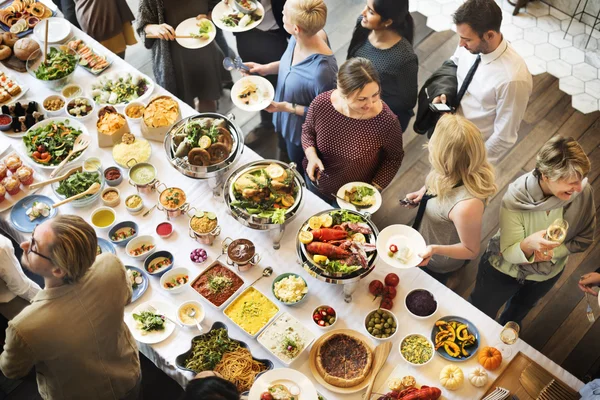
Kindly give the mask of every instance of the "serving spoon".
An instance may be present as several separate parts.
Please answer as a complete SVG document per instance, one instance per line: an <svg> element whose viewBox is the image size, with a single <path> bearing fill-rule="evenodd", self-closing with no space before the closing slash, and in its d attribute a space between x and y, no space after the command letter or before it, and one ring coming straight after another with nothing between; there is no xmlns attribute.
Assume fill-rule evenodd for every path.
<svg viewBox="0 0 600 400"><path fill-rule="evenodd" d="M71 169L62 175L59 176L45 181L34 183L29 186L30 189L35 189L43 187L49 184L64 180L65 179L74 173L82 171L82 166L78 166Z"/></svg>
<svg viewBox="0 0 600 400"><path fill-rule="evenodd" d="M263 269L262 273L263 274L248 286L252 286L257 282L264 277L269 277L273 272L273 268L271 267L267 267Z"/></svg>
<svg viewBox="0 0 600 400"><path fill-rule="evenodd" d="M195 309L190 309L187 314L190 318L194 319L196 326L200 332L201 334L203 331L203 329L196 317L195 319L196 311Z"/></svg>
<svg viewBox="0 0 600 400"><path fill-rule="evenodd" d="M67 156L50 175L50 178L54 178L59 171L61 170L64 165L68 163L71 158L73 154L83 151L88 147L91 142L91 138L87 135L81 134L76 139L73 145L72 149Z"/></svg>
<svg viewBox="0 0 600 400"><path fill-rule="evenodd" d="M344 201L345 203L349 204L354 207L356 211L359 211L363 209L371 208L372 206L373 205L363 206L357 205L348 201L341 197L336 194L332 193L330 194L340 200Z"/></svg>
<svg viewBox="0 0 600 400"><path fill-rule="evenodd" d="M100 189L101 187L99 183L95 182L87 189L87 190L83 192L68 198L60 202L56 203L52 205L53 208L57 208L65 204L83 197L87 195L93 194L97 193Z"/></svg>
<svg viewBox="0 0 600 400"><path fill-rule="evenodd" d="M227 71L231 71L234 69L249 71L250 71L250 68L243 64L242 58L238 56L233 59L230 57L225 57L223 60L223 66Z"/></svg>

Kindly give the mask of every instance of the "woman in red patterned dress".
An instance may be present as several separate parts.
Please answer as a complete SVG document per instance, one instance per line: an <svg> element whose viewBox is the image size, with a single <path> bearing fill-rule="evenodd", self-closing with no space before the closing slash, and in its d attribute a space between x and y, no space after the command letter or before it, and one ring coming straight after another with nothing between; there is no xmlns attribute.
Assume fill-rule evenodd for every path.
<svg viewBox="0 0 600 400"><path fill-rule="evenodd" d="M348 59L340 68L337 77L337 89L325 92L316 97L310 106L302 132L302 143L305 154L304 166L309 179L308 184L309 189L328 202L332 201L337 190L346 183L356 181L370 183L380 190L385 189L390 183L400 167L403 157L402 133L398 119L385 103L380 98L381 89L379 77L371 62L363 58Z"/></svg>

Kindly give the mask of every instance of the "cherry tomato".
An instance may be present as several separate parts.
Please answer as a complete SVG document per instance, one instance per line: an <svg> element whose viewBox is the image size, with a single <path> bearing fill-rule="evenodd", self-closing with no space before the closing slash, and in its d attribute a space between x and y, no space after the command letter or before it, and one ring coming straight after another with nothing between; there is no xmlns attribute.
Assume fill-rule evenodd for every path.
<svg viewBox="0 0 600 400"><path fill-rule="evenodd" d="M384 285L381 281L377 280L373 280L375 281L371 281L369 285L369 289L370 293L376 296L378 296L382 294L384 289Z"/></svg>
<svg viewBox="0 0 600 400"><path fill-rule="evenodd" d="M274 399L271 393L267 392L261 393L260 400L272 400Z"/></svg>
<svg viewBox="0 0 600 400"><path fill-rule="evenodd" d="M44 159L48 158L49 154L48 152L44 152L42 153L41 154L41 158Z"/></svg>
<svg viewBox="0 0 600 400"><path fill-rule="evenodd" d="M329 307L327 309L327 314L331 316L335 316L335 312L333 308Z"/></svg>
<svg viewBox="0 0 600 400"><path fill-rule="evenodd" d="M398 251L398 247L394 244L392 244L389 246L389 250L393 253L396 253Z"/></svg>
<svg viewBox="0 0 600 400"><path fill-rule="evenodd" d="M34 151L32 154L32 156L35 158L39 158L37 159L41 158L41 153L38 151Z"/></svg>
<svg viewBox="0 0 600 400"><path fill-rule="evenodd" d="M395 273L391 273L386 276L384 281L385 285L393 287L396 287L399 283L399 277Z"/></svg>
<svg viewBox="0 0 600 400"><path fill-rule="evenodd" d="M395 298L397 294L395 287L390 286L386 286L384 289L383 293L383 297L391 300Z"/></svg>
<svg viewBox="0 0 600 400"><path fill-rule="evenodd" d="M393 307L393 300L389 298L383 298L382 302L381 303L380 308L391 310Z"/></svg>
<svg viewBox="0 0 600 400"><path fill-rule="evenodd" d="M320 313L315 313L313 316L314 321L317 322L320 320L321 320L322 317L321 317Z"/></svg>
<svg viewBox="0 0 600 400"><path fill-rule="evenodd" d="M319 320L318 323L318 325L323 326L325 326L325 321L323 320Z"/></svg>
<svg viewBox="0 0 600 400"><path fill-rule="evenodd" d="M45 152L45 149L43 145L38 145L37 147L37 151L41 153Z"/></svg>

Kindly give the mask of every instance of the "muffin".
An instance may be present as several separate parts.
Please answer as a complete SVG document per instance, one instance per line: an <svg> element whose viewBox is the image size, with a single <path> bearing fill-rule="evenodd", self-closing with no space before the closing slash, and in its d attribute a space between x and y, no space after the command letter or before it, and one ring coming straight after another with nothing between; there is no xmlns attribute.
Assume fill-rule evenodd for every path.
<svg viewBox="0 0 600 400"><path fill-rule="evenodd" d="M7 177L3 179L2 184L5 188L9 195L16 195L20 190L20 184L19 180L11 176L12 177Z"/></svg>
<svg viewBox="0 0 600 400"><path fill-rule="evenodd" d="M8 168L11 172L11 173L15 173L15 172L22 164L22 162L18 155L14 154L10 154L4 161L4 162Z"/></svg>
<svg viewBox="0 0 600 400"><path fill-rule="evenodd" d="M26 186L30 185L33 181L34 177L33 178L34 173L33 169L25 165L21 165L23 166L19 167L15 174L21 183L22 184Z"/></svg>
<svg viewBox="0 0 600 400"><path fill-rule="evenodd" d="M7 167L4 163L0 163L0 181L6 177L7 175L8 168Z"/></svg>
<svg viewBox="0 0 600 400"><path fill-rule="evenodd" d="M5 187L1 184L0 185L0 203L5 200L6 191Z"/></svg>

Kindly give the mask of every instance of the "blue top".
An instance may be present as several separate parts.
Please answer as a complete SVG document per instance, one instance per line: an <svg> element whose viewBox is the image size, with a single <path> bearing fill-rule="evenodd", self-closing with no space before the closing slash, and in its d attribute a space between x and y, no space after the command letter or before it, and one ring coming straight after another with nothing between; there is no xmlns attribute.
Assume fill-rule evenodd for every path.
<svg viewBox="0 0 600 400"><path fill-rule="evenodd" d="M297 146L301 146L301 138L302 128L308 108L315 97L322 93L335 88L338 68L336 60L334 55L313 54L292 67L292 62L296 41L293 35L280 61L277 84L274 100L278 102L284 101L305 106L305 115L301 116L285 112L278 112L273 114L273 123L277 131L281 133L284 138Z"/></svg>

